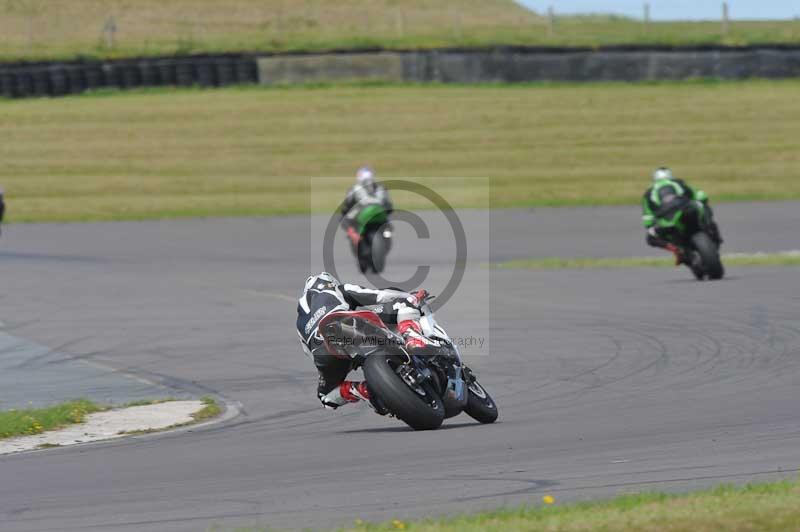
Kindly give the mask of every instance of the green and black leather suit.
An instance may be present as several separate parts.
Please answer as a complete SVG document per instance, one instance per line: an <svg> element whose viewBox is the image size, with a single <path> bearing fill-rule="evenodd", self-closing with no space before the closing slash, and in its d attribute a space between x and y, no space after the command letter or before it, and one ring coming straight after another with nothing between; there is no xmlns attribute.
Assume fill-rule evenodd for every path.
<svg viewBox="0 0 800 532"><path fill-rule="evenodd" d="M713 213L708 203L708 195L701 190L695 191L681 179L662 179L657 181L644 193L642 202L643 214L642 218L643 224L647 230L647 242L650 246L664 248L668 246L671 242L670 236L673 229L660 227L657 225L658 218L657 214L661 206L669 202L674 201L675 197L682 197L703 202L707 212L709 223L709 230L711 238L719 245L722 241L717 225L713 219Z"/></svg>

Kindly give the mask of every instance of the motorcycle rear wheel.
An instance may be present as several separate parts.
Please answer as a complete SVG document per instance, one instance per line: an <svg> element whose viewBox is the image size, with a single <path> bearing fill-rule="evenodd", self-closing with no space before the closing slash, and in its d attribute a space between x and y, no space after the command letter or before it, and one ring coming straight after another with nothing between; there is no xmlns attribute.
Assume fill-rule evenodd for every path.
<svg viewBox="0 0 800 532"><path fill-rule="evenodd" d="M401 363L401 358L383 355L373 355L367 357L363 365L363 370L369 391L377 396L393 414L415 430L432 430L438 428L442 423L445 417L445 411L443 402L429 382L423 382L417 386L417 390L412 389L395 370Z"/></svg>

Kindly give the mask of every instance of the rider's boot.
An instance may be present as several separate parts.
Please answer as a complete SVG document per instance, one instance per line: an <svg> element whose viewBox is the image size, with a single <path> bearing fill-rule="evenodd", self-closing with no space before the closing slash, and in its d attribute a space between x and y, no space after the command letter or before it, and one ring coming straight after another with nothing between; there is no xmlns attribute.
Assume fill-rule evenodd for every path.
<svg viewBox="0 0 800 532"><path fill-rule="evenodd" d="M354 248L357 248L361 238L361 235L356 231L354 227L351 226L347 228L347 234Z"/></svg>
<svg viewBox="0 0 800 532"><path fill-rule="evenodd" d="M683 250L679 247L673 244L668 244L664 247L675 255L675 266L678 266L683 263L688 264L687 260L686 255Z"/></svg>
<svg viewBox="0 0 800 532"><path fill-rule="evenodd" d="M423 336L421 326L417 320L406 320L398 323L398 331L403 337L405 341L405 346L406 350L416 350L423 349L431 343Z"/></svg>
<svg viewBox="0 0 800 532"><path fill-rule="evenodd" d="M366 382L362 381L350 381L344 380L339 386L339 392L343 399L351 403L363 400L369 400L369 393L367 389Z"/></svg>
<svg viewBox="0 0 800 532"><path fill-rule="evenodd" d="M372 409L380 415L385 415L390 412L377 397L373 397L369 392L366 381L343 381L339 386L338 390L343 399L349 403L353 403L361 401L367 401Z"/></svg>

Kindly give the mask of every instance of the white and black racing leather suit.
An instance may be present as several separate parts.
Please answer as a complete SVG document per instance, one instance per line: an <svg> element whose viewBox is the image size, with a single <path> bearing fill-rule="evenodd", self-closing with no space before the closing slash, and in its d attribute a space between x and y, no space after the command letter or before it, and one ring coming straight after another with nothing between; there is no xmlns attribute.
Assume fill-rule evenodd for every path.
<svg viewBox="0 0 800 532"><path fill-rule="evenodd" d="M375 183L371 186L366 186L359 184L354 185L349 189L341 206L342 223L345 228L355 224L355 220L362 208L371 203L380 203L389 215L393 210L393 206L386 188L381 183Z"/></svg>
<svg viewBox="0 0 800 532"><path fill-rule="evenodd" d="M419 320L420 312L412 294L396 289L372 289L353 284L336 285L320 280L307 288L298 301L296 326L304 352L312 359L319 373L317 395L324 407L335 408L342 405L338 392L339 386L353 369L353 361L335 357L329 354L325 348L317 326L325 315L338 311L346 311L368 306L387 324L395 324L408 320Z"/></svg>

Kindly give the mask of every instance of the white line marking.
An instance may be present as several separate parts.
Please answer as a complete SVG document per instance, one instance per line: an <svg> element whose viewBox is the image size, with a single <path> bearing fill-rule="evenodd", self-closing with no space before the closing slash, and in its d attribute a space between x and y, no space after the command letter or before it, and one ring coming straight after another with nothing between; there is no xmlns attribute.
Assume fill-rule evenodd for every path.
<svg viewBox="0 0 800 532"><path fill-rule="evenodd" d="M294 303L298 300L294 297L279 293L264 291L246 289L242 292L252 295L275 298Z"/></svg>

